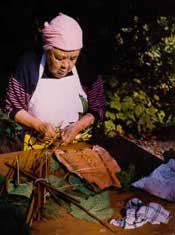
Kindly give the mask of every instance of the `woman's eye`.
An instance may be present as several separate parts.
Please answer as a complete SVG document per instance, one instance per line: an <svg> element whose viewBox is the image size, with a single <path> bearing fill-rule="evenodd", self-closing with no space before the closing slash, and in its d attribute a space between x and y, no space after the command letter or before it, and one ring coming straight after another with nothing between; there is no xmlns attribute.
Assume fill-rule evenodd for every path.
<svg viewBox="0 0 175 235"><path fill-rule="evenodd" d="M72 61L76 60L76 57L71 57L70 60Z"/></svg>
<svg viewBox="0 0 175 235"><path fill-rule="evenodd" d="M56 57L56 60L61 61L62 59L63 58Z"/></svg>

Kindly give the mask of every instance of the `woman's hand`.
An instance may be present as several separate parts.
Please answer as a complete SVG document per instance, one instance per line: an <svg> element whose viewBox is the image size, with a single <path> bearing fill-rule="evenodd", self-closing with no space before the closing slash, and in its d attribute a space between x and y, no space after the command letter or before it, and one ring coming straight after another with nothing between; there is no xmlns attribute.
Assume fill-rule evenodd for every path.
<svg viewBox="0 0 175 235"><path fill-rule="evenodd" d="M89 113L88 113L84 115L81 119L67 127L62 131L62 139L65 144L71 143L80 132L84 129L88 127L94 123L95 119L93 115Z"/></svg>
<svg viewBox="0 0 175 235"><path fill-rule="evenodd" d="M75 138L78 133L80 132L79 127L77 124L77 122L74 123L65 128L62 132L61 136L64 143L64 144L68 144L72 142Z"/></svg>
<svg viewBox="0 0 175 235"><path fill-rule="evenodd" d="M51 139L56 137L56 129L52 124L45 122L41 122L37 128L37 131L41 133L42 134L44 134L44 139L46 140Z"/></svg>
<svg viewBox="0 0 175 235"><path fill-rule="evenodd" d="M32 116L31 114L24 110L20 110L15 116L15 120L21 124L29 127L32 128L43 135L44 135L44 137L48 139L50 138L54 138L56 135L56 130L52 124L45 122L44 122L37 118Z"/></svg>

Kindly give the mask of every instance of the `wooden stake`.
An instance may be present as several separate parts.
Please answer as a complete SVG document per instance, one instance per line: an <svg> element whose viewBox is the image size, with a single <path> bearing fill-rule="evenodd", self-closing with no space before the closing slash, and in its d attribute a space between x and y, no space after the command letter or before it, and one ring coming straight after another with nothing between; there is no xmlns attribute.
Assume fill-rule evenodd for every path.
<svg viewBox="0 0 175 235"><path fill-rule="evenodd" d="M46 182L44 181L38 181L38 183L43 185L47 188L49 188L49 189L54 191L54 192L62 197L62 198L71 202L88 214L90 216L93 218L106 228L112 232L115 233L118 231L114 230L110 227L104 222L100 219L94 215L92 214L86 209L82 206L81 207L80 202L68 195L67 194L60 191L56 189L52 186ZM26 171L20 170L20 172L29 177L36 180L37 178ZM13 167L8 163L4 163L9 167Z"/></svg>
<svg viewBox="0 0 175 235"><path fill-rule="evenodd" d="M17 155L16 159L16 163L17 175L17 185L21 184L20 183L19 176L19 159Z"/></svg>

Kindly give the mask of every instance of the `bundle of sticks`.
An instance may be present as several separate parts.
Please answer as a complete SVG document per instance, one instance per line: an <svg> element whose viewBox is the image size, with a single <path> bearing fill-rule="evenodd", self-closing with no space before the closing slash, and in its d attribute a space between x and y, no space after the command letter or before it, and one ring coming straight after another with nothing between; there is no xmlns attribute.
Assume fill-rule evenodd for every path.
<svg viewBox="0 0 175 235"><path fill-rule="evenodd" d="M22 175L29 180L33 182L33 191L30 200L25 219L25 223L31 227L34 220L39 222L42 218L41 210L44 206L47 200L46 196L49 192L50 197L57 203L58 203L60 199L67 201L72 203L81 209L94 219L97 221L106 228L113 232L117 232L106 223L91 213L81 205L79 201L65 192L59 190L54 187L49 183L48 184L47 178L49 174L49 167L47 153L40 158L41 159L36 159L33 164L31 169L26 171L25 169L21 169L18 161L11 163L6 162L5 164L8 168L9 166L9 171L6 176L7 180L11 177L15 175L17 176L17 184L21 183L20 182L19 174Z"/></svg>

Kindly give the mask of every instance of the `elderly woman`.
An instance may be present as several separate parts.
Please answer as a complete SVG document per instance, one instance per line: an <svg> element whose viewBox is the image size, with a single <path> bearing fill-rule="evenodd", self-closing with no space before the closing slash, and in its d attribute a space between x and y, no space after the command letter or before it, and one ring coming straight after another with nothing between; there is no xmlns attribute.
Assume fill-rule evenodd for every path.
<svg viewBox="0 0 175 235"><path fill-rule="evenodd" d="M45 140L56 137L58 126L62 131L62 141L66 144L72 142L80 132L93 124L97 118L102 119L104 114L104 106L103 83L102 79L98 78L90 84L83 82L84 77L78 77L84 68L80 68L79 72L75 65L76 63L82 65L79 56L83 47L82 32L80 26L76 20L64 14L60 13L59 15L49 22L45 22L42 32L43 42L43 49L42 53L36 54L32 52L22 57L17 67L15 75L10 78L3 109L13 119L28 129L32 130L45 136ZM31 136L25 135L25 143L30 140L31 142ZM83 106L87 101L88 109L84 111ZM89 71L84 71L86 77Z"/></svg>

